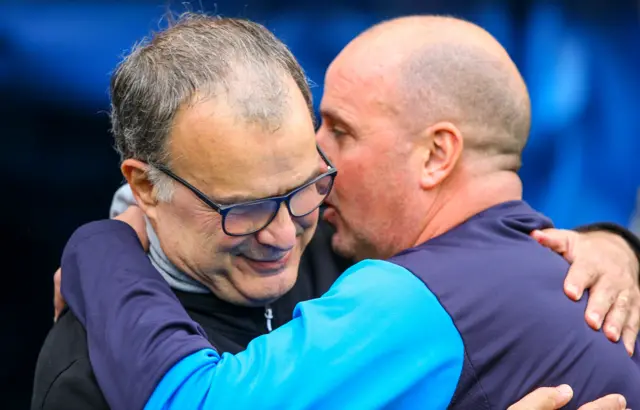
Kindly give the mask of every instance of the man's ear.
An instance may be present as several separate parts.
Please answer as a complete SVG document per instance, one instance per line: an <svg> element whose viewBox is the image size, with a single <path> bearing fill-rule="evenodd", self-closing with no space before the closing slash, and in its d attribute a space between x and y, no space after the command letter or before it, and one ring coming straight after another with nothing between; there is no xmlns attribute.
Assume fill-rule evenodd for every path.
<svg viewBox="0 0 640 410"><path fill-rule="evenodd" d="M424 189L432 189L442 183L452 172L458 162L463 149L463 139L460 130L455 126L448 122L439 122L426 129L420 139L422 158L422 170L420 178L420 186Z"/></svg>
<svg viewBox="0 0 640 410"><path fill-rule="evenodd" d="M158 203L154 190L153 184L149 181L147 171L149 165L138 160L132 159L126 159L121 165L121 171L131 188L134 196L138 205L147 216L152 219L156 219L156 207Z"/></svg>

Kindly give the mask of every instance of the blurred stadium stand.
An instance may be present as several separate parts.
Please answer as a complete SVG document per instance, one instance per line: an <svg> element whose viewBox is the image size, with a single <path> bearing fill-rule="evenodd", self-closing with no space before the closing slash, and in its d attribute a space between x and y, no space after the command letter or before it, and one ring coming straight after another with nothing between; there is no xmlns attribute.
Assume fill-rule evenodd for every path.
<svg viewBox="0 0 640 410"><path fill-rule="evenodd" d="M2 350L9 356L2 366L3 395L0 409L28 409L34 363L39 347L51 323L52 276L67 238L79 224L106 216L111 195L122 181L108 128L108 77L121 55L150 30L157 29L167 4L160 1L0 1L0 171L7 177L2 191L2 249L9 266L5 268ZM628 225L634 208L640 180L640 14L638 1L499 1L372 0L330 1L257 0L193 2L190 9L254 19L269 27L290 46L317 87L313 89L316 106L321 99L324 70L342 47L363 29L383 19L410 13L442 13L467 18L485 27L505 45L524 74L532 96L533 127L522 170L527 201L552 217L560 228L606 219ZM183 12L184 8L179 1L171 9Z"/></svg>

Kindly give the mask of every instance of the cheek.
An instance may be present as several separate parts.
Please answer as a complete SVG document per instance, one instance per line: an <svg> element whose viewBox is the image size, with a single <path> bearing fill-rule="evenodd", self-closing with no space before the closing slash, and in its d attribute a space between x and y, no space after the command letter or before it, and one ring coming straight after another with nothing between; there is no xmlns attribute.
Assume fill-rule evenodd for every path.
<svg viewBox="0 0 640 410"><path fill-rule="evenodd" d="M224 234L222 230L220 215L213 211L197 205L192 204L185 205L178 202L171 206L166 215L167 219L170 223L172 233L180 242L179 247L183 245L189 248L188 252L192 254L204 251L209 253L217 248L223 247L227 248L233 246L238 242L238 238L230 237Z"/></svg>
<svg viewBox="0 0 640 410"><path fill-rule="evenodd" d="M227 235L222 231L221 218L218 214L212 215L207 214L205 215L194 215L194 219L192 242L196 242L195 247L204 250L210 254L215 254L232 252L245 246L244 243L248 241L250 237L236 237Z"/></svg>
<svg viewBox="0 0 640 410"><path fill-rule="evenodd" d="M301 235L303 244L305 247L314 235L318 222L319 218L319 210L315 210L315 211L304 217L295 219L296 229L302 231Z"/></svg>
<svg viewBox="0 0 640 410"><path fill-rule="evenodd" d="M375 186L377 182L377 178L375 174L375 170L369 169L362 165L362 161L345 163L339 170L339 174L336 178L333 190L338 199L338 205L341 210L344 208L366 208L371 205L370 201L375 198Z"/></svg>
<svg viewBox="0 0 640 410"><path fill-rule="evenodd" d="M369 167L359 164L348 169L343 175L341 180L336 179L335 187L338 207L341 214L348 223L353 224L363 223L367 226L375 226L381 224L386 224L390 221L395 219L408 194L407 183L408 176L401 172L395 172L385 167Z"/></svg>

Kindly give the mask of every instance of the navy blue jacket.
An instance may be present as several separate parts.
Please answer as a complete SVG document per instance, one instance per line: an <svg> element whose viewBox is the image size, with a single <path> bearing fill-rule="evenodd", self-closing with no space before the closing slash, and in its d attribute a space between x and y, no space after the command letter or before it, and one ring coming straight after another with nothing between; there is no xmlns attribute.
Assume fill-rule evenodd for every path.
<svg viewBox="0 0 640 410"><path fill-rule="evenodd" d="M605 337L587 327L583 317L585 302L573 303L561 291L568 265L561 257L535 243L528 235L531 230L551 226L549 221L518 200L490 208L443 235L385 261L365 260L346 271L323 297L298 304L291 321L269 334L257 338L240 354L221 354L208 342L201 328L188 316L166 284L149 263L132 230L122 223L107 221L90 224L75 232L63 256L63 295L87 330L90 357L98 383L113 408L426 408L503 409L538 386L569 383L577 393L568 408L575 408L604 394L613 392L625 394L631 407L640 407L640 361L627 355L622 345L608 342Z"/></svg>
<svg viewBox="0 0 640 410"><path fill-rule="evenodd" d="M35 370L31 410L106 410L110 409L95 378L89 356L86 330L71 311L65 310L49 333L41 349ZM211 293L203 294L172 290L191 318L203 328L211 344L220 352L238 353L245 350L251 340L268 332L265 307L244 307L231 304L220 299ZM297 281L291 290L269 306L271 310L269 325L274 329L291 320L294 307L298 302L318 297L327 291L342 272L353 264L333 253L330 244L333 231L329 225L321 222L312 240L301 257Z"/></svg>

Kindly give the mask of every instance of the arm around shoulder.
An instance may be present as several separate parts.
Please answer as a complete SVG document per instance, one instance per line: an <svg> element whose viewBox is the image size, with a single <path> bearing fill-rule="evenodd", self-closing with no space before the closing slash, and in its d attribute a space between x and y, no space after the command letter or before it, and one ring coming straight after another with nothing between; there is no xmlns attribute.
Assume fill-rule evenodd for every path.
<svg viewBox="0 0 640 410"><path fill-rule="evenodd" d="M379 261L364 261L345 272L327 294L321 298L301 303L296 307L293 320L275 331L252 341L246 350L236 355L225 354L221 356L207 349L188 356L174 366L162 379L147 404L146 409L167 408L249 408L259 404L264 408L377 408L411 399L423 408L446 408L455 390L462 367L463 355L462 340L450 317L427 287L407 270L391 263Z"/></svg>

